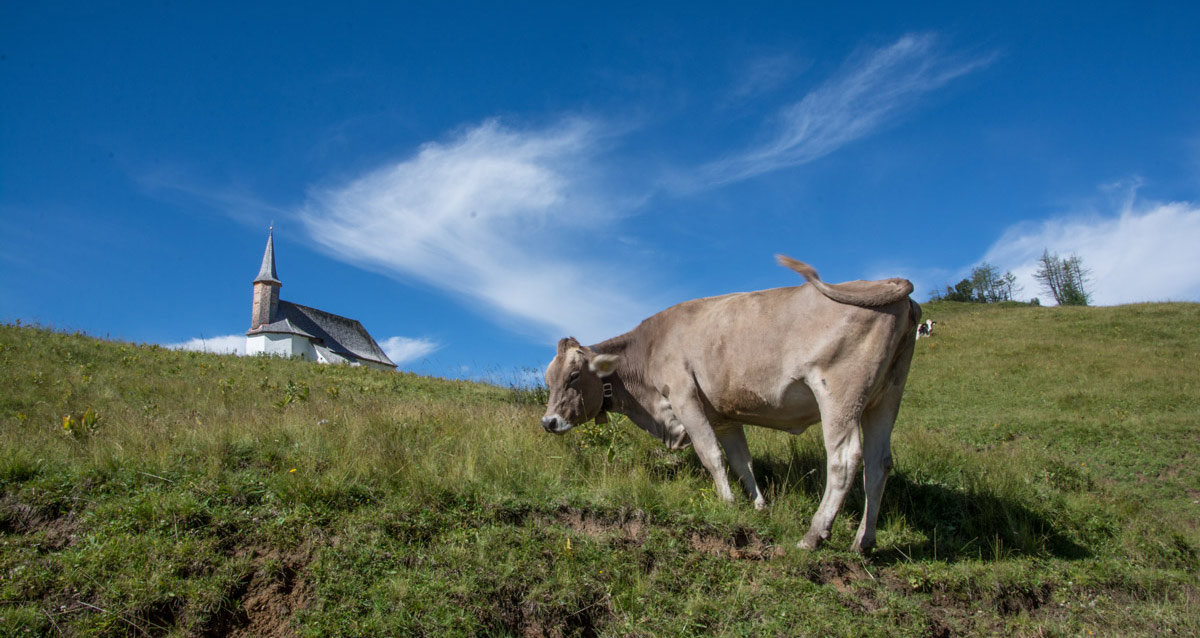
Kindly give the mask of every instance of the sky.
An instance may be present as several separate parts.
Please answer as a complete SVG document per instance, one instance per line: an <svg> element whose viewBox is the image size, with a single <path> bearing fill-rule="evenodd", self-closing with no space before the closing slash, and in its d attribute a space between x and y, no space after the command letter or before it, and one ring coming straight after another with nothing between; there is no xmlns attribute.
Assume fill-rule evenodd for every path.
<svg viewBox="0 0 1200 638"><path fill-rule="evenodd" d="M662 308L693 298L803 283L772 257L780 252L812 264L827 282L907 276L920 302L985 262L1018 276L1019 298L1048 298L1031 276L1043 251L1082 257L1096 305L1200 300L1200 6L1195 3L878 3L601 3L591 8L565 3L242 3L178 2L0 3L0 319L128 341L223 351L244 349L252 286L272 223L282 299L360 320L403 371L510 383L543 369L564 335L592 343L623 333Z"/></svg>

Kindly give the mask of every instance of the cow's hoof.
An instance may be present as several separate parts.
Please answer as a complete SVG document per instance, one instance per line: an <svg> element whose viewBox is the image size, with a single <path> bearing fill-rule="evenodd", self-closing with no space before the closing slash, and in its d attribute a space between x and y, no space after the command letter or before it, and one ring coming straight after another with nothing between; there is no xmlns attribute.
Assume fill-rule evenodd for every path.
<svg viewBox="0 0 1200 638"><path fill-rule="evenodd" d="M874 549L874 543L863 545L856 542L852 545L851 550L859 554L864 557L870 557Z"/></svg>
<svg viewBox="0 0 1200 638"><path fill-rule="evenodd" d="M758 511L764 511L768 509L768 505L765 501L761 499L754 502L754 508Z"/></svg>
<svg viewBox="0 0 1200 638"><path fill-rule="evenodd" d="M801 549L809 551L815 551L826 540L819 535L810 532L804 536L797 546Z"/></svg>

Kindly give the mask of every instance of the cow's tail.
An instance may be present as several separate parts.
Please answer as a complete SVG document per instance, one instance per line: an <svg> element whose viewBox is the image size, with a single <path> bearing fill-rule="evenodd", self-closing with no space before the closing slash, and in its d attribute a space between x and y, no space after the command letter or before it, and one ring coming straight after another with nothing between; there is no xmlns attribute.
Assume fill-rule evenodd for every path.
<svg viewBox="0 0 1200 638"><path fill-rule="evenodd" d="M776 255L778 263L791 269L800 274L819 291L827 297L837 302L856 306L869 307L883 306L904 299L913 292L913 284L906 279L896 278L874 281L854 281L837 284L829 284L822 281L815 270L807 264L783 255Z"/></svg>

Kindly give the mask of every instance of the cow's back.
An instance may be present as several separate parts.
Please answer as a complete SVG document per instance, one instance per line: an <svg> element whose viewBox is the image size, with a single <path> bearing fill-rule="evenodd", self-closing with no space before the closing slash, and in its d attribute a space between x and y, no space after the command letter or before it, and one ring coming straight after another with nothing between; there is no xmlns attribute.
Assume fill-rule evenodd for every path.
<svg viewBox="0 0 1200 638"><path fill-rule="evenodd" d="M819 383L829 374L860 377L877 386L913 321L908 298L884 306L865 308L834 302L809 285L698 299L674 306L645 321L637 330L646 330L653 345L646 354L651 358L645 372L653 384L655 376L666 379L683 369L695 382L702 399L713 413L728 420L776 427L793 427L800 421L810 424L820 417L809 383Z"/></svg>

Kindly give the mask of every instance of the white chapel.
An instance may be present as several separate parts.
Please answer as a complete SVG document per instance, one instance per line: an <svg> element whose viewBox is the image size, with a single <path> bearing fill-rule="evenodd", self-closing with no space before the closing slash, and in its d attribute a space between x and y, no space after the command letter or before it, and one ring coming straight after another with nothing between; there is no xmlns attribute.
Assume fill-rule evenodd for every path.
<svg viewBox="0 0 1200 638"><path fill-rule="evenodd" d="M287 357L297 357L321 363L341 363L390 370L397 368L359 321L279 299L281 284L276 272L272 227L270 231L260 270L253 283L252 322L247 334L246 353L252 355L263 353Z"/></svg>

